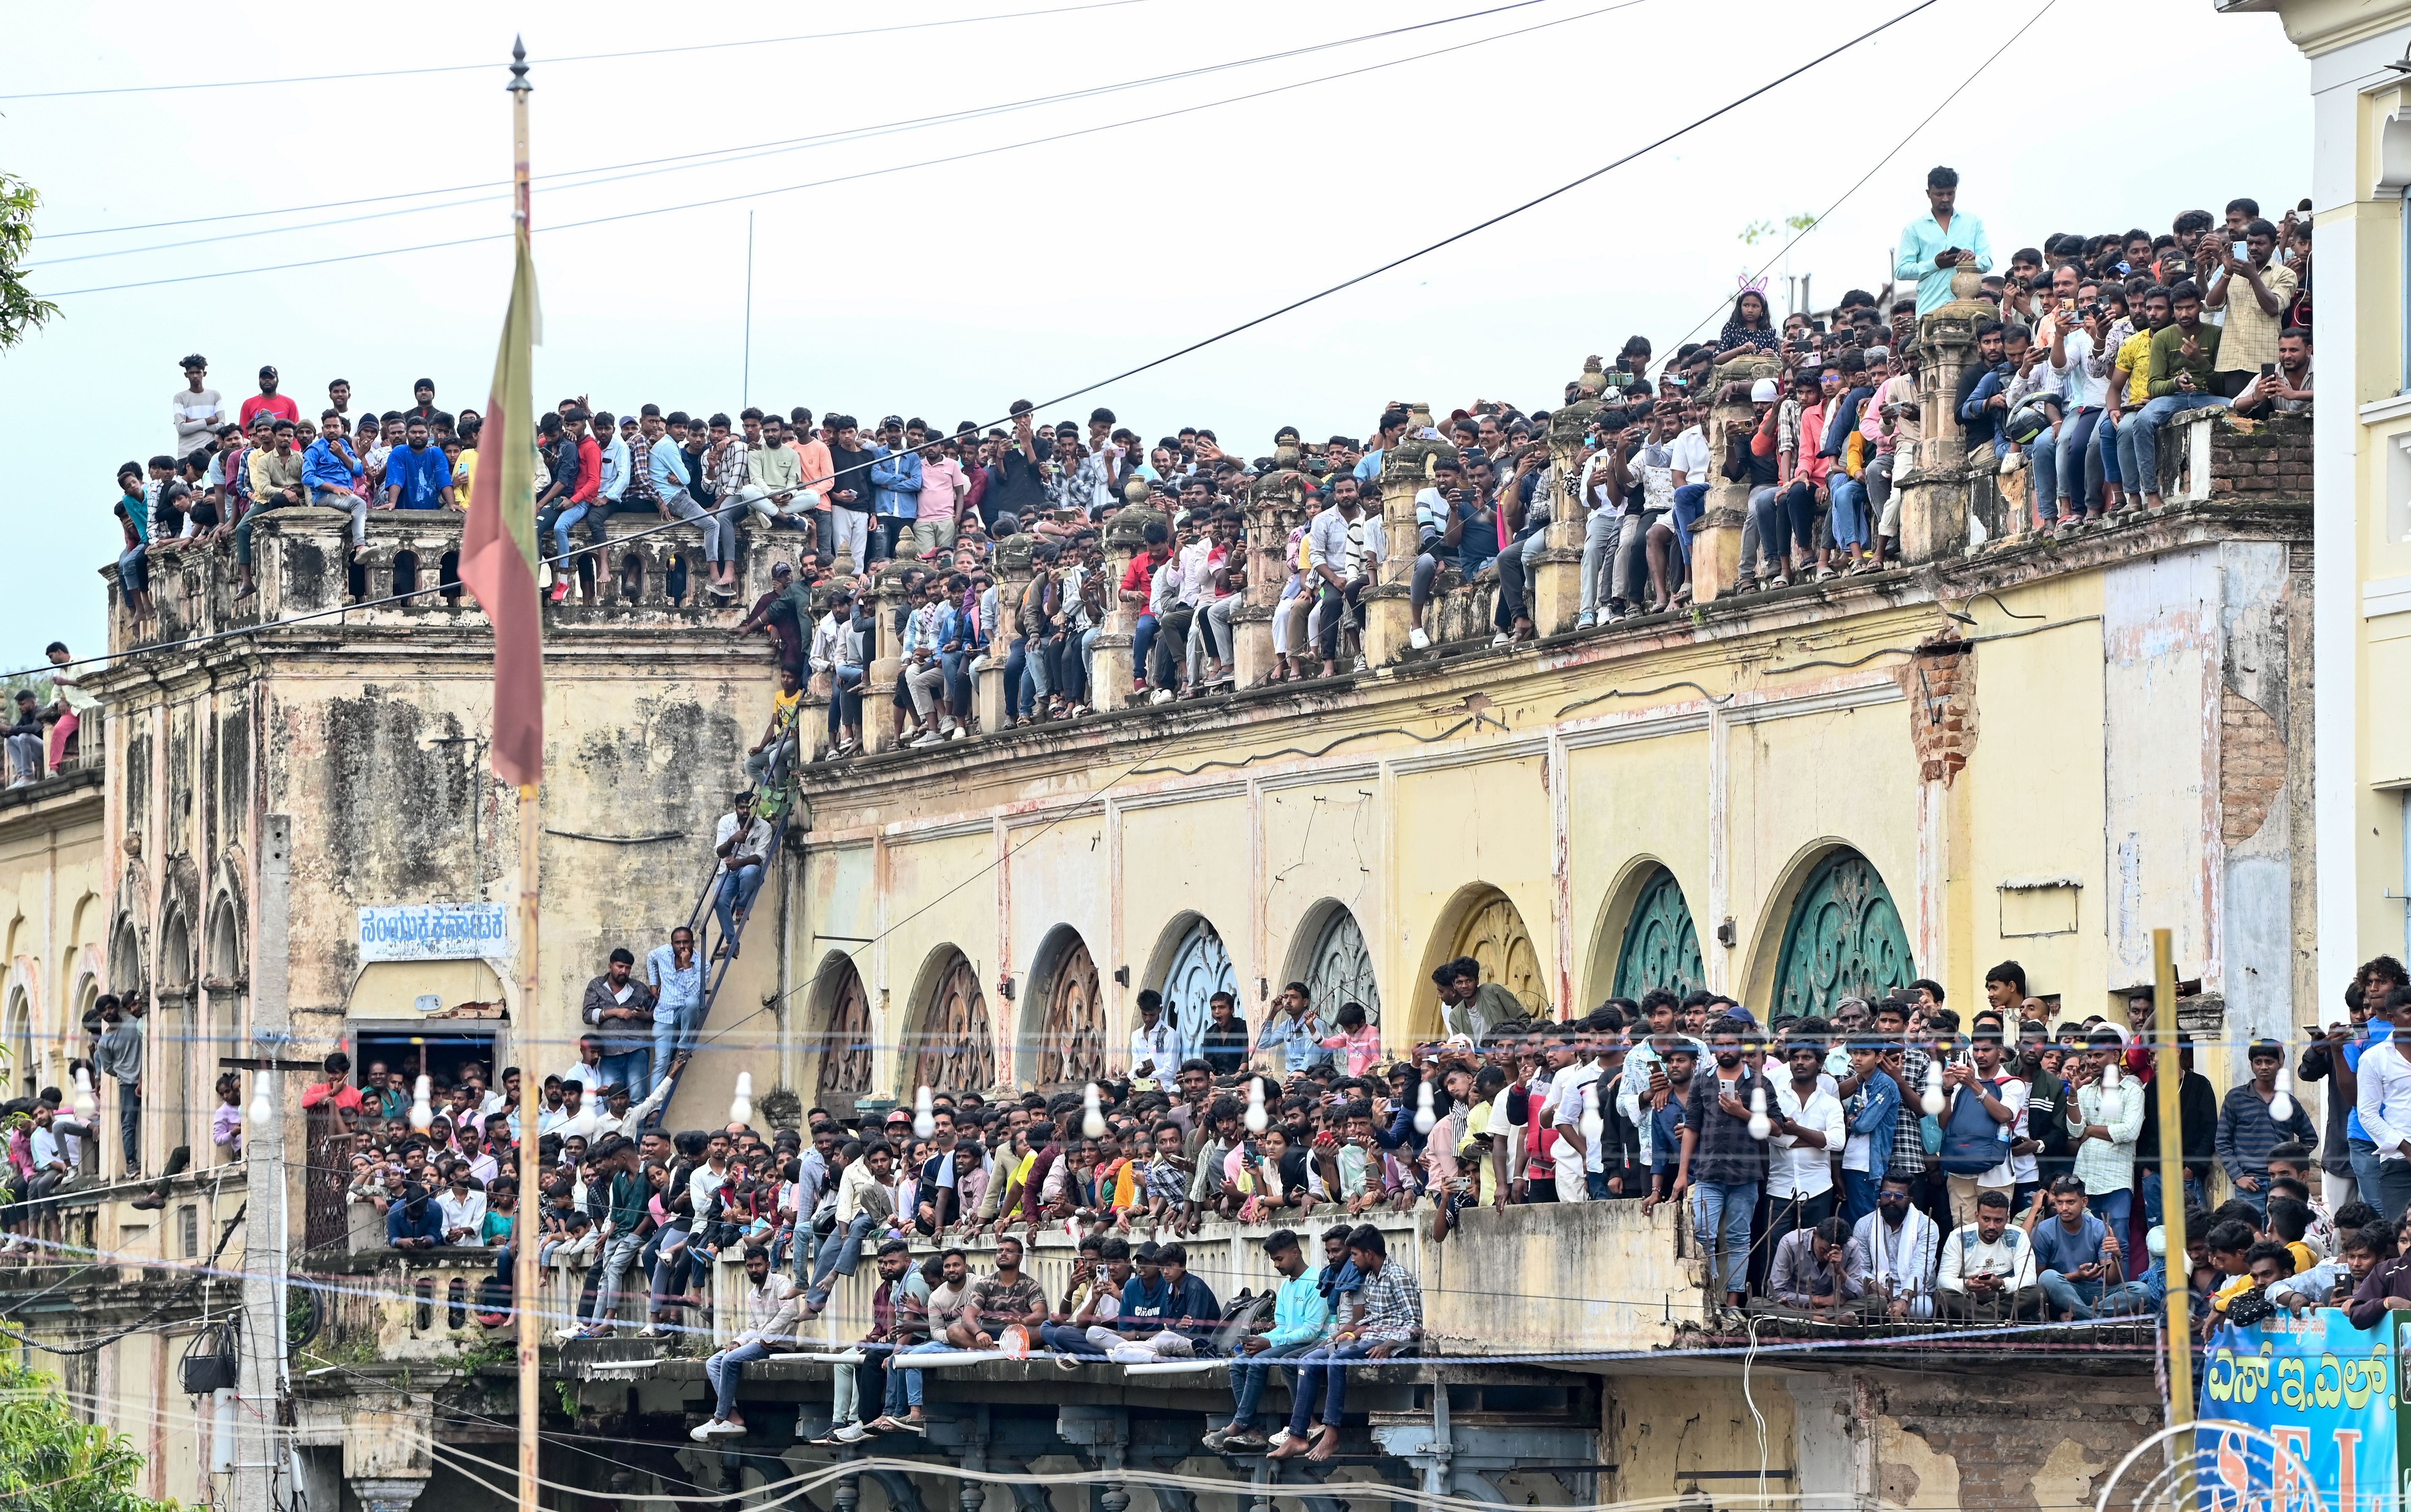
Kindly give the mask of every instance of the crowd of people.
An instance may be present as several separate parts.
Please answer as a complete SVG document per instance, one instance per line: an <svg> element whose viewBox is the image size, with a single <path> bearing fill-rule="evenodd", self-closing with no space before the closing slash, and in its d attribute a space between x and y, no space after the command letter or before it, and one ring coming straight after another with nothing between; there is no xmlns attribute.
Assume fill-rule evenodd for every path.
<svg viewBox="0 0 2411 1512"><path fill-rule="evenodd" d="M1739 591L1885 568L1899 553L1895 458L1921 435L1919 321L1961 296L1989 306L1951 400L1972 452L1998 468L2020 530L2065 531L2159 502L2159 433L2178 414L2213 405L2258 417L2311 404L2311 223L2294 209L2272 222L2250 197L2175 215L2169 231L2054 232L1998 267L1981 220L1958 205L1955 171L1928 174L1929 212L1904 228L1881 294L1850 288L1830 312L1774 317L1761 286L1744 286L1716 338L1659 354L1639 335L1553 402L1598 400L1572 477L1547 441L1553 408L1477 400L1422 430L1455 452L1415 494L1410 645L1428 647L1430 602L1452 583L1492 583L1495 641L1532 637L1531 573L1554 511L1582 512L1581 627L1679 607L1690 595L1691 536L1716 476L1748 487ZM1001 426L791 408L601 410L578 396L540 416L537 516L555 601L596 598L606 520L615 514L694 524L703 535L691 596L734 608L743 535L778 557L779 582L741 617L803 685L826 679L831 751L848 754L861 744L866 700L890 700L899 741L933 745L976 726L972 673L1001 657L1008 725L1214 692L1236 678L1234 616L1249 583L1244 524L1252 484L1289 473L1308 502L1279 554L1272 679L1337 675L1359 662L1360 597L1394 552L1381 495L1384 456L1420 422L1403 403L1384 406L1364 437L1280 429L1269 457L1229 453L1213 429L1187 425L1150 442L1106 407L1047 422L1022 400ZM242 594L253 590L250 523L261 510L305 504L344 510L357 546L373 510L468 508L482 419L439 408L432 380L416 381L409 408L356 412L344 379L310 419L268 366L231 414L196 353L172 400L175 449L120 470L121 591L131 614L151 615L147 564L164 552L227 551ZM856 574L897 559L913 562L896 626L906 663L893 687L864 687L877 647L877 611ZM1136 618L1132 687L1096 686L1094 643L1115 608ZM1158 511L1132 564L1112 583L1102 534L1115 512L1140 503ZM1747 395L1757 429L1710 455L1709 405ZM1019 533L1035 543L1030 578L1002 603L996 545Z"/></svg>

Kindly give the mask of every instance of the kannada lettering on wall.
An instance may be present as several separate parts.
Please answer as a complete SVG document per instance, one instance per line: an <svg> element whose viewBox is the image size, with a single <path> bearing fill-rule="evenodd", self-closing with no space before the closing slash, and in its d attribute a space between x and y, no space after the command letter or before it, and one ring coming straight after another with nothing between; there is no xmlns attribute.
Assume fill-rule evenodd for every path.
<svg viewBox="0 0 2411 1512"><path fill-rule="evenodd" d="M456 960L508 957L512 951L508 908L501 903L431 904L363 907L358 909L358 942L360 962Z"/></svg>
<svg viewBox="0 0 2411 1512"><path fill-rule="evenodd" d="M2251 1328L2223 1328L2214 1336L2204 1358L2195 1472L2203 1512L2235 1512L2245 1507L2359 1512L2391 1504L2397 1472L2398 1414L2403 1410L2394 1313L2385 1314L2373 1330L2356 1329L2340 1310L2321 1308L2293 1319L2281 1314Z"/></svg>

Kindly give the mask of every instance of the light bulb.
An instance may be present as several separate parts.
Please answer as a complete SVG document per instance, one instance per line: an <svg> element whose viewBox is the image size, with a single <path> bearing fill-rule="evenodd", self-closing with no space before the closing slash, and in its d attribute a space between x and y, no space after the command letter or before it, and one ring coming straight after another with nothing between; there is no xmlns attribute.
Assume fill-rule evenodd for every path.
<svg viewBox="0 0 2411 1512"><path fill-rule="evenodd" d="M1087 1083L1084 1095L1084 1108L1083 1135L1091 1140L1101 1138L1105 1134L1107 1127L1102 1112L1100 1090L1097 1083L1092 1081Z"/></svg>
<svg viewBox="0 0 2411 1512"><path fill-rule="evenodd" d="M1437 1118L1433 1105L1434 1100L1431 1083L1427 1078L1418 1083L1417 1112L1414 1117L1414 1126L1418 1134L1428 1135L1436 1126Z"/></svg>
<svg viewBox="0 0 2411 1512"><path fill-rule="evenodd" d="M270 1073L264 1070L255 1073L255 1097L249 1107L247 1117L255 1129L266 1130L274 1115L274 1106L269 1087Z"/></svg>
<svg viewBox="0 0 2411 1512"><path fill-rule="evenodd" d="M1264 1099L1263 1081L1260 1076L1249 1079L1248 1098L1244 1118L1245 1127L1250 1134L1262 1134L1269 1125Z"/></svg>
<svg viewBox="0 0 2411 1512"><path fill-rule="evenodd" d="M1579 1126L1586 1149L1596 1149L1603 1134L1604 1123L1598 1098L1590 1091L1600 1083L1593 1083L1591 1086L1580 1090L1585 1104L1579 1119Z"/></svg>
<svg viewBox="0 0 2411 1512"><path fill-rule="evenodd" d="M931 1087L923 1083L918 1089L916 1096L913 1127L916 1138L927 1139L934 1135L933 1095Z"/></svg>
<svg viewBox="0 0 2411 1512"><path fill-rule="evenodd" d="M1937 1061L1929 1059L1926 1083L1921 1100L1922 1112L1928 1115L1938 1116L1944 1112L1941 1069Z"/></svg>
<svg viewBox="0 0 2411 1512"><path fill-rule="evenodd" d="M1751 1112L1748 1122L1748 1132L1754 1140L1762 1141L1768 1139L1773 1128L1772 1120L1768 1117L1764 1086L1753 1086L1750 1104Z"/></svg>
<svg viewBox="0 0 2411 1512"><path fill-rule="evenodd" d="M2290 1094L2290 1067L2281 1058L2275 1083L2275 1090L2269 1106L2269 1112L2272 1120L2281 1125L2292 1120L2295 1111L2295 1100Z"/></svg>
<svg viewBox="0 0 2411 1512"><path fill-rule="evenodd" d="M750 1125L753 1110L752 1095L753 1089L751 1072L739 1071L737 1078L735 1094L730 1108L730 1121L735 1124Z"/></svg>
<svg viewBox="0 0 2411 1512"><path fill-rule="evenodd" d="M431 1078L426 1074L416 1077L414 1102L409 1114L409 1123L414 1129L423 1133L431 1127L434 1116L431 1102Z"/></svg>
<svg viewBox="0 0 2411 1512"><path fill-rule="evenodd" d="M2114 1056L2105 1063L2101 1077L2101 1086L2105 1092L2116 1091L2119 1087L2122 1069L2120 1059Z"/></svg>
<svg viewBox="0 0 2411 1512"><path fill-rule="evenodd" d="M79 1065L74 1073L75 1089L73 1105L80 1120L88 1124L98 1115L98 1104L86 1069Z"/></svg>

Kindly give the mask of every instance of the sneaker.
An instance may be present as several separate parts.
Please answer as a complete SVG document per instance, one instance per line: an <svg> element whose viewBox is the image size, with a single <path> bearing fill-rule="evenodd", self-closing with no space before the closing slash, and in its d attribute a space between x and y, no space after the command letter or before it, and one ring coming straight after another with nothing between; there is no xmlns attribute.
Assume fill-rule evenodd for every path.
<svg viewBox="0 0 2411 1512"><path fill-rule="evenodd" d="M1583 610L1578 617L1576 626L1577 630L1594 628L1598 622L1597 612L1593 610Z"/></svg>
<svg viewBox="0 0 2411 1512"><path fill-rule="evenodd" d="M1512 637L1510 632L1500 631L1494 633L1490 644L1494 647L1504 647L1511 643Z"/></svg>
<svg viewBox="0 0 2411 1512"><path fill-rule="evenodd" d="M1278 1448L1287 1443L1291 1436L1290 1431L1284 1426L1276 1430L1265 1442L1268 1448Z"/></svg>
<svg viewBox="0 0 2411 1512"><path fill-rule="evenodd" d="M656 1340L669 1337L665 1330L649 1323L637 1331L636 1337L642 1339Z"/></svg>
<svg viewBox="0 0 2411 1512"><path fill-rule="evenodd" d="M749 1432L745 1424L716 1418L703 1425L702 1433L711 1437L741 1437Z"/></svg>
<svg viewBox="0 0 2411 1512"><path fill-rule="evenodd" d="M1209 1452L1220 1452L1231 1434L1232 1430L1225 1428L1208 1431L1201 1440L1202 1447Z"/></svg>
<svg viewBox="0 0 2411 1512"><path fill-rule="evenodd" d="M721 1429L726 1426L718 1418L713 1418L699 1425L691 1431L689 1435L692 1440L698 1443L707 1442Z"/></svg>
<svg viewBox="0 0 2411 1512"><path fill-rule="evenodd" d="M589 1330L583 1326L571 1326L555 1330L554 1336L558 1342L564 1343L576 1341L589 1336Z"/></svg>
<svg viewBox="0 0 2411 1512"><path fill-rule="evenodd" d="M1429 634L1421 627L1411 628L1410 634L1410 645L1411 648L1419 650L1428 648L1430 642Z"/></svg>
<svg viewBox="0 0 2411 1512"><path fill-rule="evenodd" d="M859 1422L843 1424L836 1428L828 1434L825 1442L841 1445L850 1445L861 1442L870 1435L870 1430Z"/></svg>
<svg viewBox="0 0 2411 1512"><path fill-rule="evenodd" d="M1167 689L1160 689L1152 692L1149 696L1149 703L1156 705L1162 705L1173 701L1175 697L1174 691Z"/></svg>
<svg viewBox="0 0 2411 1512"><path fill-rule="evenodd" d="M945 738L951 741L958 741L966 739L969 734L967 727L957 723L947 734Z"/></svg>
<svg viewBox="0 0 2411 1512"><path fill-rule="evenodd" d="M1223 1440L1221 1448L1224 1453L1240 1453L1260 1452L1269 1447L1264 1435L1249 1431L1228 1433Z"/></svg>
<svg viewBox="0 0 2411 1512"><path fill-rule="evenodd" d="M932 731L924 734L907 743L913 748L919 749L938 746L944 743L945 737Z"/></svg>
<svg viewBox="0 0 2411 1512"><path fill-rule="evenodd" d="M568 579L557 579L549 592L549 602L558 605L565 599L569 589Z"/></svg>

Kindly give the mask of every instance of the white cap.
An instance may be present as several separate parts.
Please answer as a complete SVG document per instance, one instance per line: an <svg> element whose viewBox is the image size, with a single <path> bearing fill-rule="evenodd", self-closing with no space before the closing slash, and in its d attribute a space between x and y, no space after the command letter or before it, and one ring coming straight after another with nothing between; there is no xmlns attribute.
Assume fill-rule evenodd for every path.
<svg viewBox="0 0 2411 1512"><path fill-rule="evenodd" d="M1751 400L1757 403L1775 403L1780 395L1778 385L1773 378L1760 378L1752 385Z"/></svg>

